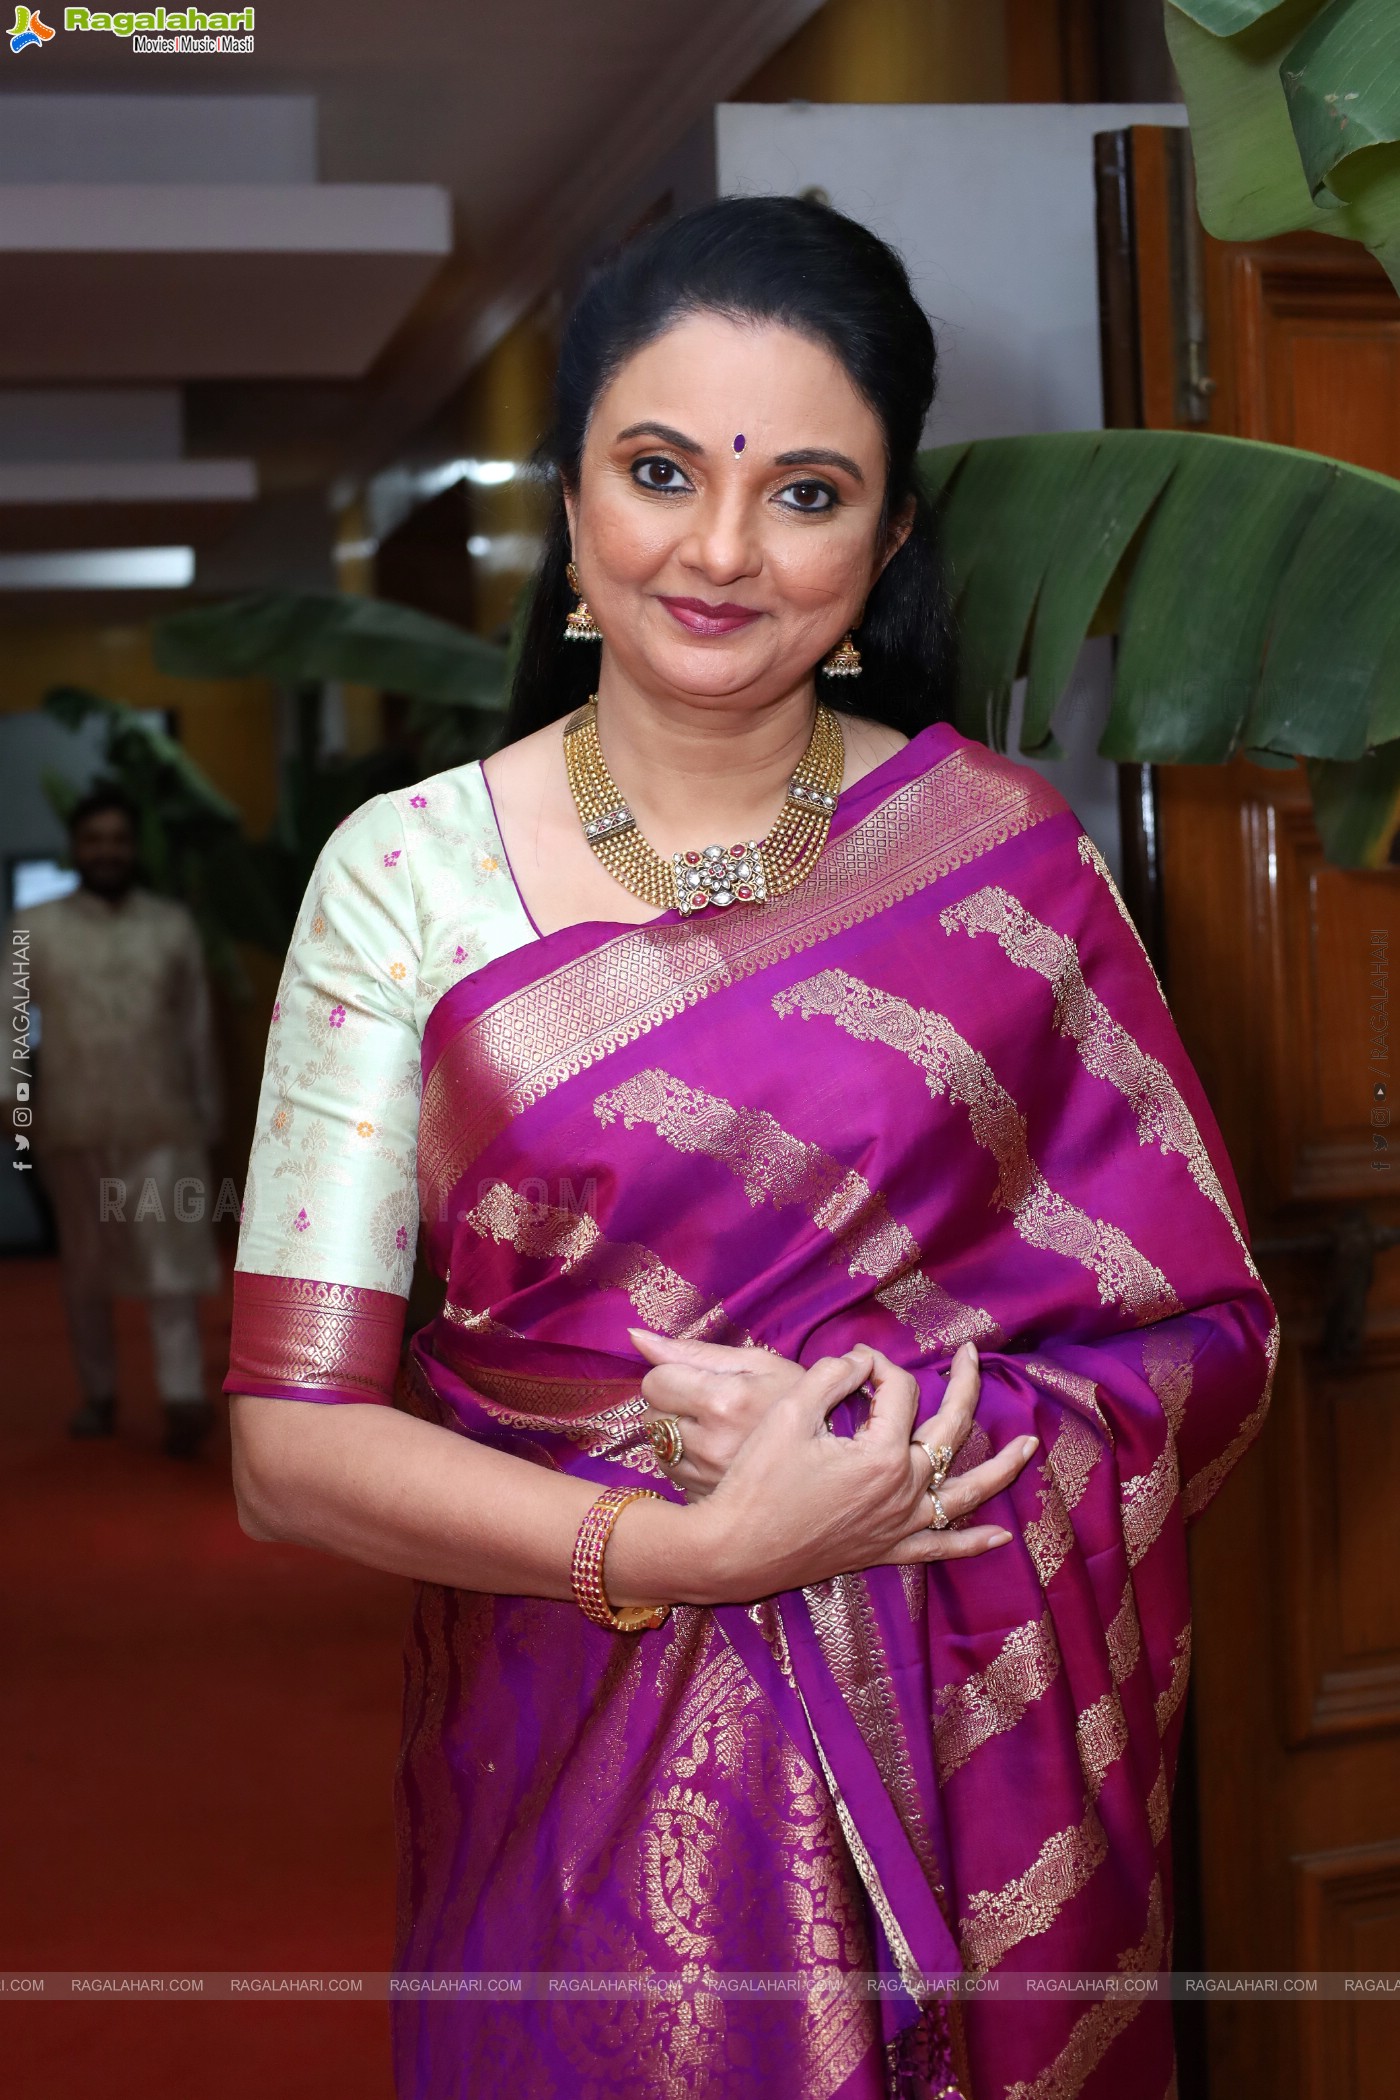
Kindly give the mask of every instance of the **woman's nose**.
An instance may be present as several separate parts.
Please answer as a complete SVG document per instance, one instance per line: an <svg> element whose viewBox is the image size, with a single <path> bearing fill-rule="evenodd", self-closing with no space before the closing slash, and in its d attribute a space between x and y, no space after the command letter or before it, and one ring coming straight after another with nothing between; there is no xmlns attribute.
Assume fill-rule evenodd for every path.
<svg viewBox="0 0 1400 2100"><path fill-rule="evenodd" d="M688 533L678 552L683 560L717 586L758 572L762 565L760 538L752 507L741 489L732 489L712 493L691 514Z"/></svg>

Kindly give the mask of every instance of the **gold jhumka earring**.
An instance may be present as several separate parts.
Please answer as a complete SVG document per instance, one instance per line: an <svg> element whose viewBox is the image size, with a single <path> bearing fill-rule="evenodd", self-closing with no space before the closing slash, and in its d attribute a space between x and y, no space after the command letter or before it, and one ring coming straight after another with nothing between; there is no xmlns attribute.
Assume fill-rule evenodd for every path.
<svg viewBox="0 0 1400 2100"><path fill-rule="evenodd" d="M601 640L601 632L581 592L580 580L574 563L571 559L566 565L566 576L570 587L578 596L578 603L565 619L564 639L578 641Z"/></svg>
<svg viewBox="0 0 1400 2100"><path fill-rule="evenodd" d="M824 674L833 677L854 677L862 674L861 653L854 640L852 632L848 632L840 644L830 652L819 667Z"/></svg>

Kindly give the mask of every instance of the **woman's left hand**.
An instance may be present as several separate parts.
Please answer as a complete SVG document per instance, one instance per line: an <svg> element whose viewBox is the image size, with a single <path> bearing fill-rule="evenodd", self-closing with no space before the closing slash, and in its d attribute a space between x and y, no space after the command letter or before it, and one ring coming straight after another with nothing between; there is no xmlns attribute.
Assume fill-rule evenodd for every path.
<svg viewBox="0 0 1400 2100"><path fill-rule="evenodd" d="M638 1351L654 1366L642 1379L641 1392L650 1409L649 1421L670 1415L678 1420L685 1457L662 1469L695 1502L709 1495L721 1480L752 1429L776 1402L793 1391L805 1377L804 1367L766 1349L729 1346L663 1336L636 1327L628 1330Z"/></svg>

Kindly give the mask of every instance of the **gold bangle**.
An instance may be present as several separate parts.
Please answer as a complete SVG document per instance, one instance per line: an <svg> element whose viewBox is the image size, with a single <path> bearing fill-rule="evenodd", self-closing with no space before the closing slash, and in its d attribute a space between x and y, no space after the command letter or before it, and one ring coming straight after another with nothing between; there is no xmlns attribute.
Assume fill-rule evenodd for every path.
<svg viewBox="0 0 1400 2100"><path fill-rule="evenodd" d="M614 1487L604 1490L588 1509L576 1535L571 1564L571 1582L574 1598L585 1616L596 1624L615 1631L633 1633L659 1627L671 1613L671 1604L626 1607L616 1612L610 1604L603 1584L603 1556L619 1511L636 1499L668 1499L651 1490Z"/></svg>

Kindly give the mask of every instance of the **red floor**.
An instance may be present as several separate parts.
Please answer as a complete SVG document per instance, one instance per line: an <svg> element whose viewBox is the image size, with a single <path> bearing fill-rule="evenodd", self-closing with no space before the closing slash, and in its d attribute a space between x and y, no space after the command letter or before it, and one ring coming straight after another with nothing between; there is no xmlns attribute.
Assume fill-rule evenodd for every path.
<svg viewBox="0 0 1400 2100"><path fill-rule="evenodd" d="M232 1500L226 1420L196 1464L164 1459L141 1306L121 1307L121 1433L109 1443L78 1444L63 1431L77 1394L64 1343L54 1264L0 1260L0 1460L0 1606L5 1616L0 1682L0 1816L3 1820L0 1970L225 1968L388 1969L393 1896L390 1791L398 1728L399 1646L410 1595L406 1583L296 1548L252 1543L239 1530ZM359 2100L391 2100L386 2007L211 2004L0 2005L0 2089L8 2100ZM228 1309L211 1304L205 1333L212 1391L221 1377Z"/></svg>

